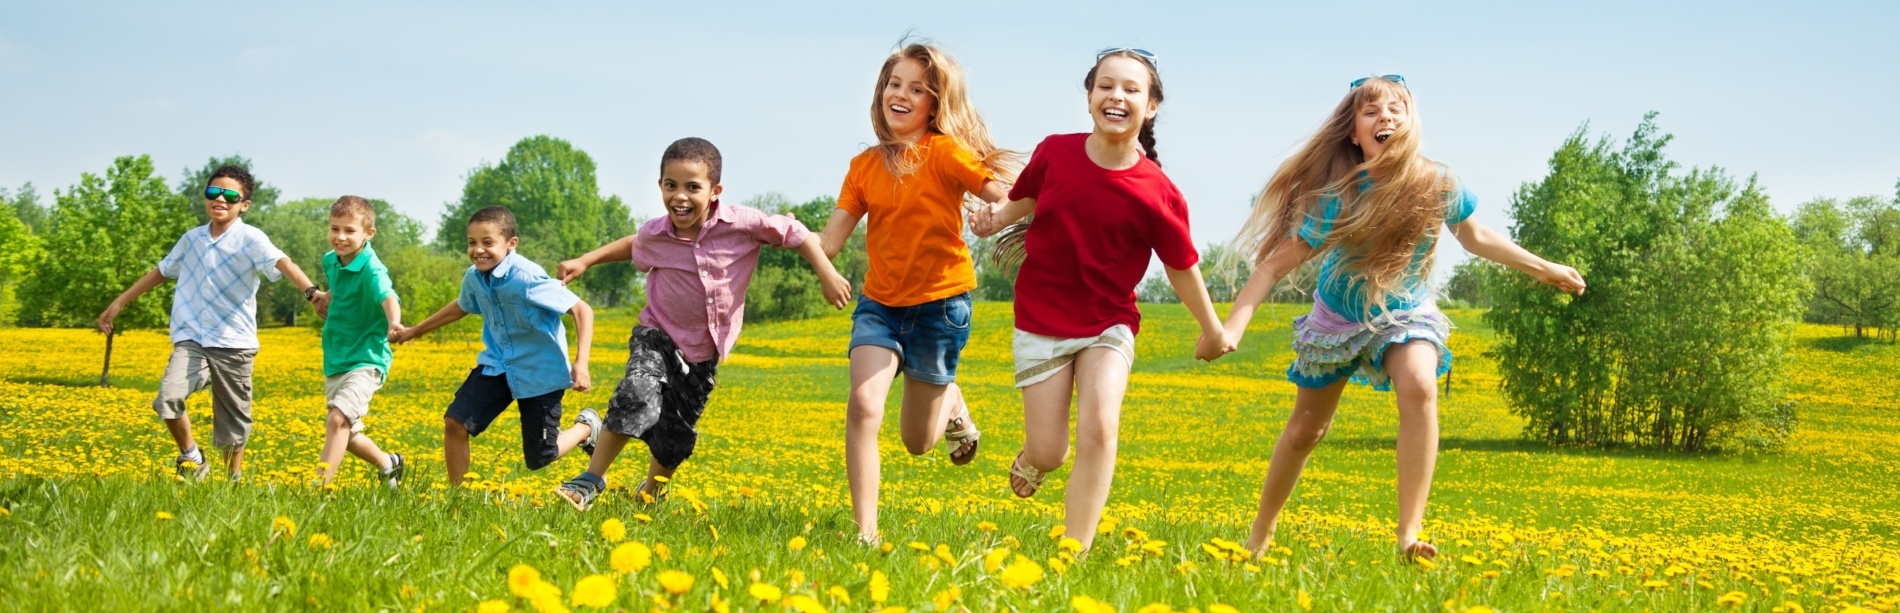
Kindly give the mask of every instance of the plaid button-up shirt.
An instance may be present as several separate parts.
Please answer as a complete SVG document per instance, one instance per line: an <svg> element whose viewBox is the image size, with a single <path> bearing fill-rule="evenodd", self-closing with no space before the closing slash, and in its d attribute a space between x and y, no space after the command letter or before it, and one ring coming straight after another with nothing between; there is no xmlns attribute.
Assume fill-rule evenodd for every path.
<svg viewBox="0 0 1900 613"><path fill-rule="evenodd" d="M170 335L172 343L192 341L206 347L241 349L259 348L256 330L256 295L260 277L276 282L281 276L275 265L286 255L275 247L264 233L237 219L218 237L211 237L208 225L196 227L186 232L157 266L159 273L177 283L171 312Z"/></svg>

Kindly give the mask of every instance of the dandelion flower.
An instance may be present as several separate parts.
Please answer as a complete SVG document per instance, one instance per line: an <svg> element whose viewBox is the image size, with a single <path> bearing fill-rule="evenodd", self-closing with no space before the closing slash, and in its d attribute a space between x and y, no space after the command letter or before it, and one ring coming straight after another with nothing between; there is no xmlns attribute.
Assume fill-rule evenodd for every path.
<svg viewBox="0 0 1900 613"><path fill-rule="evenodd" d="M286 537L294 537L296 533L296 525L292 520L285 516L278 516L273 519L271 526L271 532L273 536L281 534Z"/></svg>
<svg viewBox="0 0 1900 613"><path fill-rule="evenodd" d="M843 586L833 585L827 590L827 595L836 601L842 604L849 605L851 601L849 593Z"/></svg>
<svg viewBox="0 0 1900 613"><path fill-rule="evenodd" d="M782 598L783 594L781 589L773 585L762 583L752 583L748 589L748 593L755 599L765 602L776 603Z"/></svg>
<svg viewBox="0 0 1900 613"><path fill-rule="evenodd" d="M535 585L541 582L540 573L532 567L525 564L517 564L508 571L508 585L512 594L519 598L529 598L533 596Z"/></svg>
<svg viewBox="0 0 1900 613"><path fill-rule="evenodd" d="M868 586L869 597L873 603L882 604L888 598L891 587L890 583L886 575L881 571L872 571Z"/></svg>
<svg viewBox="0 0 1900 613"><path fill-rule="evenodd" d="M1717 598L1716 604L1723 606L1738 606L1744 603L1747 599L1747 595L1740 591L1731 591Z"/></svg>
<svg viewBox="0 0 1900 613"><path fill-rule="evenodd" d="M801 551L807 544L807 539L802 536L795 536L789 541L788 546L791 551L796 552Z"/></svg>
<svg viewBox="0 0 1900 613"><path fill-rule="evenodd" d="M1027 588L1042 579L1044 574L1043 568L1033 560L1020 555L1016 555L1013 562L1003 569L1000 577L1004 584L1013 588Z"/></svg>
<svg viewBox="0 0 1900 613"><path fill-rule="evenodd" d="M1240 613L1236 607L1226 604L1218 603L1209 606L1208 613Z"/></svg>
<svg viewBox="0 0 1900 613"><path fill-rule="evenodd" d="M1087 596L1078 595L1071 599L1071 606L1076 613L1115 613L1116 609L1109 603L1096 600ZM1210 613L1218 613L1217 609L1210 608Z"/></svg>
<svg viewBox="0 0 1900 613"><path fill-rule="evenodd" d="M626 533L626 528L623 522L617 518L609 518L600 524L600 531L603 537L608 541L612 543L618 543L625 539Z"/></svg>
<svg viewBox="0 0 1900 613"><path fill-rule="evenodd" d="M730 589L728 579L725 573L717 567L711 568L711 573L716 583L723 589Z"/></svg>
<svg viewBox="0 0 1900 613"><path fill-rule="evenodd" d="M511 606L508 602L501 600L487 600L480 603L477 608L478 613L509 613L511 610Z"/></svg>
<svg viewBox="0 0 1900 613"><path fill-rule="evenodd" d="M610 555L610 563L612 568L618 572L627 573L637 572L649 566L652 556L652 550L645 544L636 541L624 543L616 547Z"/></svg>
<svg viewBox="0 0 1900 613"><path fill-rule="evenodd" d="M595 574L585 577L576 583L571 599L576 606L603 607L610 605L617 597L617 588L614 580L608 576Z"/></svg>
<svg viewBox="0 0 1900 613"><path fill-rule="evenodd" d="M984 532L993 532L998 529L998 525L993 522L987 521L982 521L977 524L977 530Z"/></svg>
<svg viewBox="0 0 1900 613"><path fill-rule="evenodd" d="M815 599L809 596L802 594L798 594L792 596L787 600L794 610L804 613L826 613L826 609Z"/></svg>
<svg viewBox="0 0 1900 613"><path fill-rule="evenodd" d="M160 511L155 514L156 519L160 521L170 521L174 519L173 514L164 511Z"/></svg>
<svg viewBox="0 0 1900 613"><path fill-rule="evenodd" d="M308 539L308 546L314 549L330 549L334 544L333 539L326 534L319 532L311 535Z"/></svg>
<svg viewBox="0 0 1900 613"><path fill-rule="evenodd" d="M684 594L691 589L695 582L694 577L686 572L675 570L667 570L658 574L657 579L662 588L671 594L676 595Z"/></svg>

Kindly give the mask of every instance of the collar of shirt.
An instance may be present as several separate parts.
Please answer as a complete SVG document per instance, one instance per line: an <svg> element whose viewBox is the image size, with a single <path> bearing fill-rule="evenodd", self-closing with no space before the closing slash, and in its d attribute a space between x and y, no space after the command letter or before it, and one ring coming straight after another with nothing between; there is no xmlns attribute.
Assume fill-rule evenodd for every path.
<svg viewBox="0 0 1900 613"><path fill-rule="evenodd" d="M333 250L330 255L338 262L339 269L351 272L357 272L362 270L366 266L366 262L373 257L374 252L370 244L367 241L348 264L343 264L341 258Z"/></svg>
<svg viewBox="0 0 1900 613"><path fill-rule="evenodd" d="M720 201L716 200L709 205L710 210L707 218L702 224L697 237L690 239L683 238L677 235L675 226L670 223L665 224L661 230L661 235L673 239L691 242L699 242L705 238L714 225L715 221L722 221L728 223L732 221L727 215L727 208L720 205Z"/></svg>
<svg viewBox="0 0 1900 613"><path fill-rule="evenodd" d="M211 224L208 223L202 227L205 232L205 236L208 242L215 243L224 238L233 235L237 233L241 234L246 225L241 216L234 219L222 234L213 235L211 231Z"/></svg>
<svg viewBox="0 0 1900 613"><path fill-rule="evenodd" d="M518 251L511 251L490 271L489 275L495 279L501 279L508 276L516 265L519 257Z"/></svg>

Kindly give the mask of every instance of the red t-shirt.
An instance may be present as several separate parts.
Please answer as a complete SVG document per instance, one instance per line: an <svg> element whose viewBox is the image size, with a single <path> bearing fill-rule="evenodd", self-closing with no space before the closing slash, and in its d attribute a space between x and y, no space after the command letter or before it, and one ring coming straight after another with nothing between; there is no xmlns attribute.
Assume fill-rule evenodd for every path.
<svg viewBox="0 0 1900 613"><path fill-rule="evenodd" d="M1158 255L1164 265L1177 270L1194 266L1200 261L1190 233L1185 199L1157 164L1145 158L1126 170L1108 170L1094 163L1084 150L1088 133L1052 135L1038 145L1008 196L1012 199L1036 198L1035 214L1025 240L1025 259L1015 283L1015 327L1030 333L1062 338L1083 338L1097 335L1119 323L1138 333L1140 317L1134 292L1147 271L1150 251Z"/></svg>

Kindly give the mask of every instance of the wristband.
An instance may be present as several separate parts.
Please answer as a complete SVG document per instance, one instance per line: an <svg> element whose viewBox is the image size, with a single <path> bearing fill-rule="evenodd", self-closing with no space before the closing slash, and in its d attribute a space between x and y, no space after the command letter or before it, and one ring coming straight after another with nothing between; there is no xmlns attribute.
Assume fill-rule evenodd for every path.
<svg viewBox="0 0 1900 613"><path fill-rule="evenodd" d="M319 290L314 284L307 287L303 290L304 297L308 303L309 302L314 300L314 294Z"/></svg>

